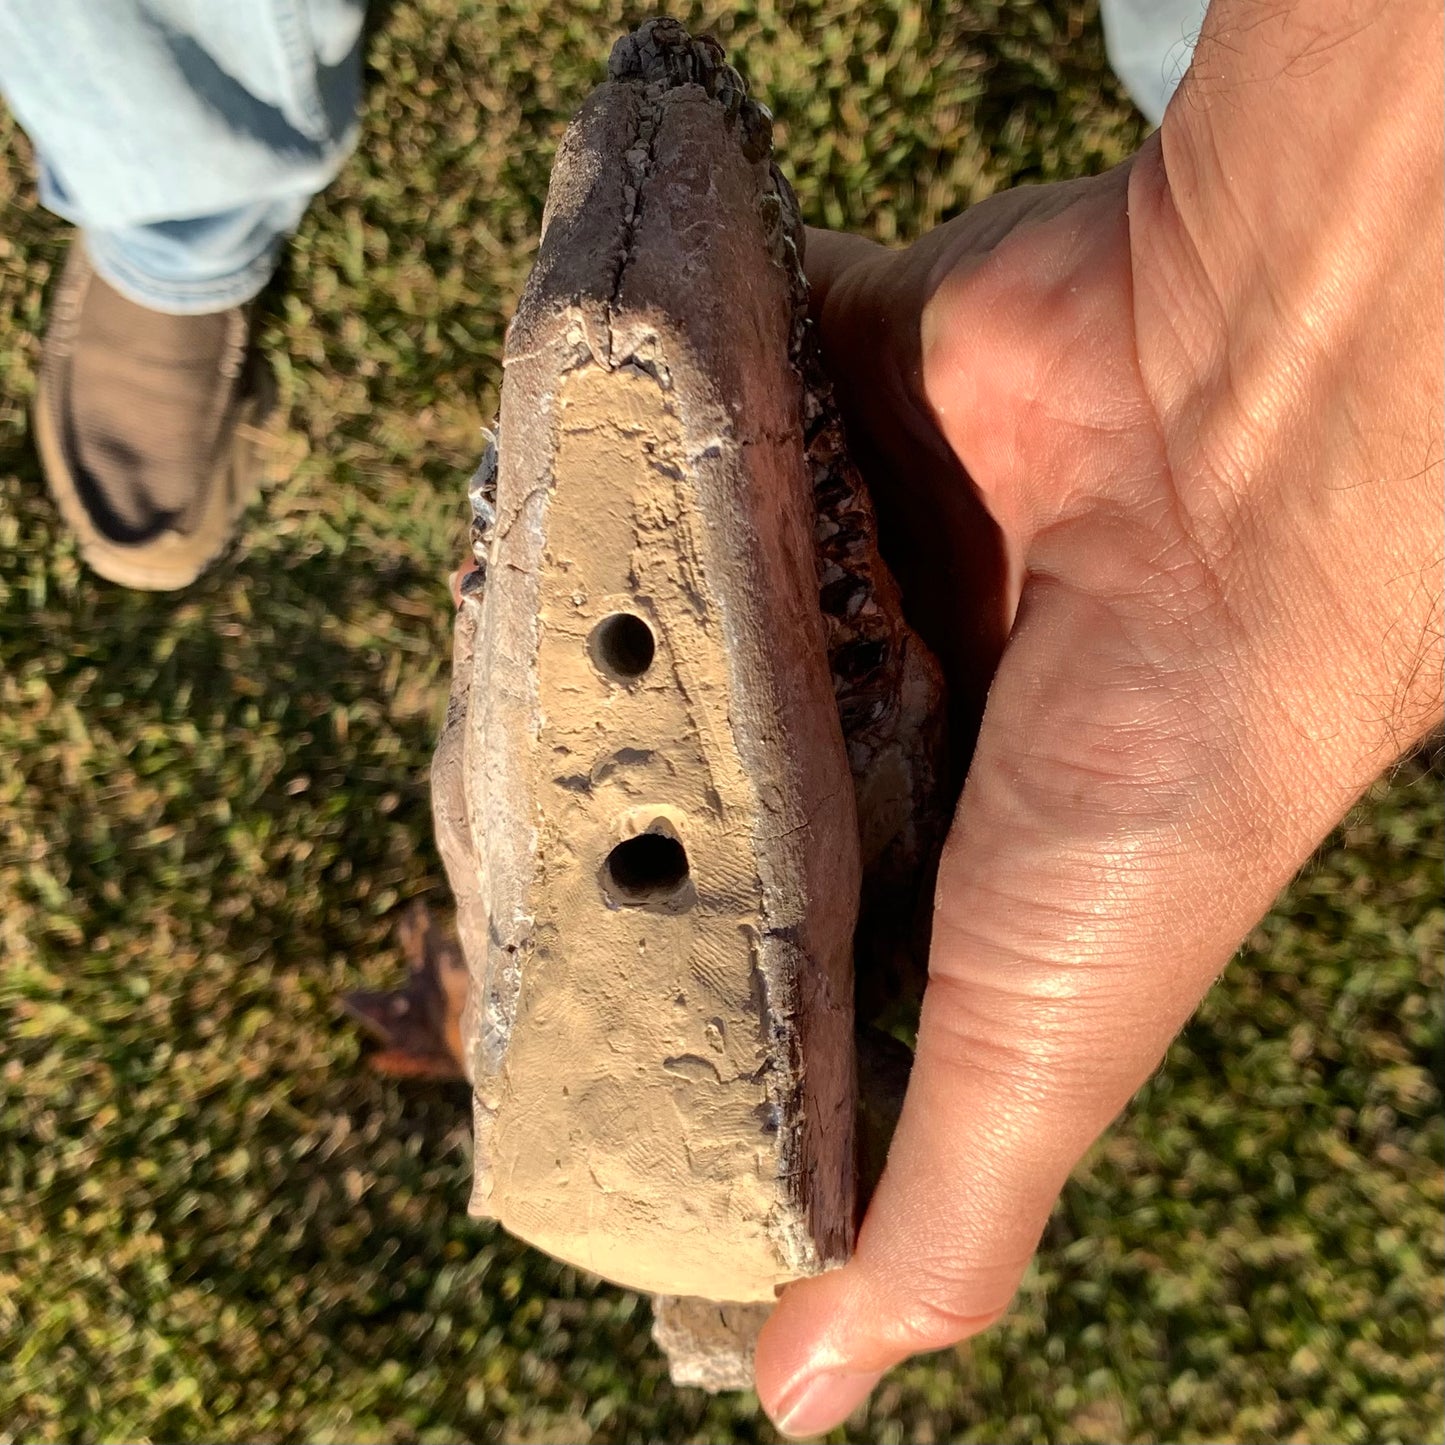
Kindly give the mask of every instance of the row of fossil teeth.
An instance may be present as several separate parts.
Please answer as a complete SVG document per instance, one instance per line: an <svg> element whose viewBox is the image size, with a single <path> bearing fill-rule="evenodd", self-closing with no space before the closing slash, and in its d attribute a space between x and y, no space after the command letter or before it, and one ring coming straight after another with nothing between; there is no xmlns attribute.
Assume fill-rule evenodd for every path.
<svg viewBox="0 0 1445 1445"><path fill-rule="evenodd" d="M474 569L464 575L461 585L462 596L479 595L485 587L493 530L495 526L499 461L499 430L483 428L484 452L468 484L470 515L469 537Z"/></svg>
<svg viewBox="0 0 1445 1445"><path fill-rule="evenodd" d="M810 334L802 358L805 445L816 505L814 538L820 582L819 600L840 721L855 772L867 766L873 748L885 740L893 728L900 701L907 628L898 591L877 549L875 512L866 485L848 453L845 432Z"/></svg>

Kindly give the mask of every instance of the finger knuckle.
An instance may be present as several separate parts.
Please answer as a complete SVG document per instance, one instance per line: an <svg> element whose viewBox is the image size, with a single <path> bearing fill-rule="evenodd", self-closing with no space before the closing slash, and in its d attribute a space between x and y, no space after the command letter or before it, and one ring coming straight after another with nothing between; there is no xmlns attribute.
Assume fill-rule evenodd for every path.
<svg viewBox="0 0 1445 1445"><path fill-rule="evenodd" d="M897 1273L891 1316L896 1343L911 1352L941 1349L988 1329L1007 1311L1029 1258L996 1258L992 1251L984 1258L961 1237L955 1251L933 1249Z"/></svg>

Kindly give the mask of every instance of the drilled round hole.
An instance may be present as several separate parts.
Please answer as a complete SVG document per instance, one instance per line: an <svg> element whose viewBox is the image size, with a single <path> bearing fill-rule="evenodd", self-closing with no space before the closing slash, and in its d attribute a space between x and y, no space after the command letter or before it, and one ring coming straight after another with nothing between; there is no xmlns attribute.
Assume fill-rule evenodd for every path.
<svg viewBox="0 0 1445 1445"><path fill-rule="evenodd" d="M618 901L630 905L648 904L672 897L687 879L689 872L688 858L683 846L676 838L660 833L648 832L623 841L611 850L604 865L606 876Z"/></svg>
<svg viewBox="0 0 1445 1445"><path fill-rule="evenodd" d="M591 645L594 658L603 671L616 678L630 680L641 676L649 669L655 654L655 640L651 629L643 619L631 613L616 613L602 620L593 631Z"/></svg>

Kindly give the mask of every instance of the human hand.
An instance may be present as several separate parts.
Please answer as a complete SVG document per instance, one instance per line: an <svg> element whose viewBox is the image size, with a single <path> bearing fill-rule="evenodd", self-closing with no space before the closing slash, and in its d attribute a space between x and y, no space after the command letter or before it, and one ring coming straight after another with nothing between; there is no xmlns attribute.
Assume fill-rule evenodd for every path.
<svg viewBox="0 0 1445 1445"><path fill-rule="evenodd" d="M1371 7L1331 0L1304 9L1215 1L1194 65L1161 130L1131 162L1102 178L1000 195L898 254L846 237L810 236L809 266L824 349L855 437L874 463L885 536L902 545L905 586L953 671L986 663L1006 632L973 763L939 875L930 970L909 1097L849 1266L788 1288L758 1343L757 1384L766 1409L789 1434L814 1434L842 1420L895 1362L978 1333L1006 1310L1067 1173L1151 1071L1251 926L1365 786L1440 718L1441 14L1430 0ZM998 526L980 544L1004 562L966 558L960 464Z"/></svg>

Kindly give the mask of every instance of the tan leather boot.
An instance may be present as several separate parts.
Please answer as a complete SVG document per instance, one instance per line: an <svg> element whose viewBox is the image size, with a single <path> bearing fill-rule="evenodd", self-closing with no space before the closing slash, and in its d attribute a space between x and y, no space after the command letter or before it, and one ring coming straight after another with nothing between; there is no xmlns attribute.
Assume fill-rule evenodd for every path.
<svg viewBox="0 0 1445 1445"><path fill-rule="evenodd" d="M177 316L152 311L122 296L95 273L82 242L75 242L52 305L34 411L35 436L47 483L64 519L78 537L83 558L100 575L123 586L152 590L178 590L195 580L223 551L259 480L258 429L272 393L269 374L251 350L249 307L205 315Z"/></svg>

